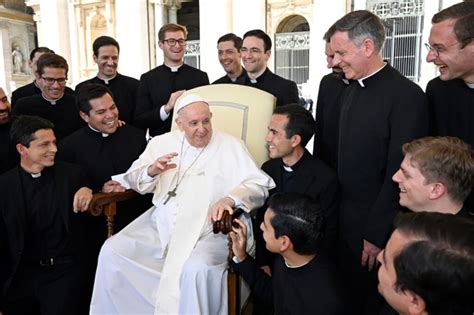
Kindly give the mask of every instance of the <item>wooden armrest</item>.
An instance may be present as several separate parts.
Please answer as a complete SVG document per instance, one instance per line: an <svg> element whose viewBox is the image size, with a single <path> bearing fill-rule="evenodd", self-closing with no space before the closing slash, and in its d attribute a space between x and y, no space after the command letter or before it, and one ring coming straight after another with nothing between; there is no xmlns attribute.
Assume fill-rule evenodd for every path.
<svg viewBox="0 0 474 315"><path fill-rule="evenodd" d="M235 219L239 217L244 213L244 210L240 208L236 208L238 209L234 209L234 211L232 215L231 216L227 210L226 209L223 213L221 220L220 220L213 222L213 233L216 234L220 232L224 234L227 234L232 231L233 221ZM240 227L239 226L234 223L235 228L236 227Z"/></svg>
<svg viewBox="0 0 474 315"><path fill-rule="evenodd" d="M118 192L106 193L100 192L94 194L88 209L89 213L94 216L98 216L102 213L105 206L109 204L127 200L131 199L139 195L138 193L133 190L129 189L124 192Z"/></svg>

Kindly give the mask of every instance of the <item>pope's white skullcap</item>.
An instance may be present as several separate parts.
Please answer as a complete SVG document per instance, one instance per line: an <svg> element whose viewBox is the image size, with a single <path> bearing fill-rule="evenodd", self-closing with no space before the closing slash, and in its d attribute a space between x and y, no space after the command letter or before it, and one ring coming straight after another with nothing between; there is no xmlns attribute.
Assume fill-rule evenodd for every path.
<svg viewBox="0 0 474 315"><path fill-rule="evenodd" d="M193 103L198 102L203 102L209 105L207 101L203 99L200 95L196 94L190 94L183 97L179 98L175 105L175 113L177 113L183 108Z"/></svg>

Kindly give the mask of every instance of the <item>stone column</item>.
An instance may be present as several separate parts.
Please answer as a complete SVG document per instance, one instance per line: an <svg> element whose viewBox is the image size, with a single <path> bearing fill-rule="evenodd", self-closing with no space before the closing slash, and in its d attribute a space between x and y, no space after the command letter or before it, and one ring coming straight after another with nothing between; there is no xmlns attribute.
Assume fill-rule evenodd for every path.
<svg viewBox="0 0 474 315"><path fill-rule="evenodd" d="M11 60L11 54L8 35L8 22L4 21L0 21L0 81L0 87L2 87L7 95L11 95L12 89L16 87L11 87L9 83L11 82L12 77L11 72L12 74L12 68L10 60Z"/></svg>
<svg viewBox="0 0 474 315"><path fill-rule="evenodd" d="M163 64L163 55L161 50L158 46L158 31L163 25L168 23L168 10L166 6L163 2L163 0L153 0L154 17L154 21L150 25L150 43L153 50L151 55L155 57L153 67Z"/></svg>
<svg viewBox="0 0 474 315"><path fill-rule="evenodd" d="M119 68L120 73L137 78L143 73L150 69L150 61L148 35L148 9L146 0L134 0L133 5L128 0L115 0L116 38L121 45Z"/></svg>
<svg viewBox="0 0 474 315"><path fill-rule="evenodd" d="M201 69L207 72L211 82L225 74L218 60L217 51L217 42L218 38L225 34L233 31L232 2L237 2L238 1L224 0L215 1L213 0L200 0L199 14L200 26L200 45ZM239 2L244 0L239 0Z"/></svg>

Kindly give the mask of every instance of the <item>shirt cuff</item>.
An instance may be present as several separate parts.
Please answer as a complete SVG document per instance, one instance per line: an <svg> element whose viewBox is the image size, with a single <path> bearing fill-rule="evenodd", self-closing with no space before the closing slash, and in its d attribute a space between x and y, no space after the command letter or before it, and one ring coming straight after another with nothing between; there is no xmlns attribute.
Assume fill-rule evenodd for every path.
<svg viewBox="0 0 474 315"><path fill-rule="evenodd" d="M147 166L141 174L140 177L139 182L144 183L148 183L152 182L155 178L148 175L148 167L150 166Z"/></svg>
<svg viewBox="0 0 474 315"><path fill-rule="evenodd" d="M225 196L233 200L234 202L234 208L238 208L242 207L243 204L242 203L239 198L229 195Z"/></svg>
<svg viewBox="0 0 474 315"><path fill-rule="evenodd" d="M162 121L164 121L169 117L171 112L170 113L166 113L165 109L165 105L162 105L160 109L160 117Z"/></svg>

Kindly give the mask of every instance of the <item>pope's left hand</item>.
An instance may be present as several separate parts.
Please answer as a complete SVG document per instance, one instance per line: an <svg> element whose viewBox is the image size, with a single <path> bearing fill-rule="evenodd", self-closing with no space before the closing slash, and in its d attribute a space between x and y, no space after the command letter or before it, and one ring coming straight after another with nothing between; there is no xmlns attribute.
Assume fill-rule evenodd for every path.
<svg viewBox="0 0 474 315"><path fill-rule="evenodd" d="M229 211L229 215L233 213L233 207L235 203L233 199L229 197L224 197L220 199L215 203L215 204L211 206L209 220L210 222L214 222L220 220L222 217L222 215L225 210Z"/></svg>

